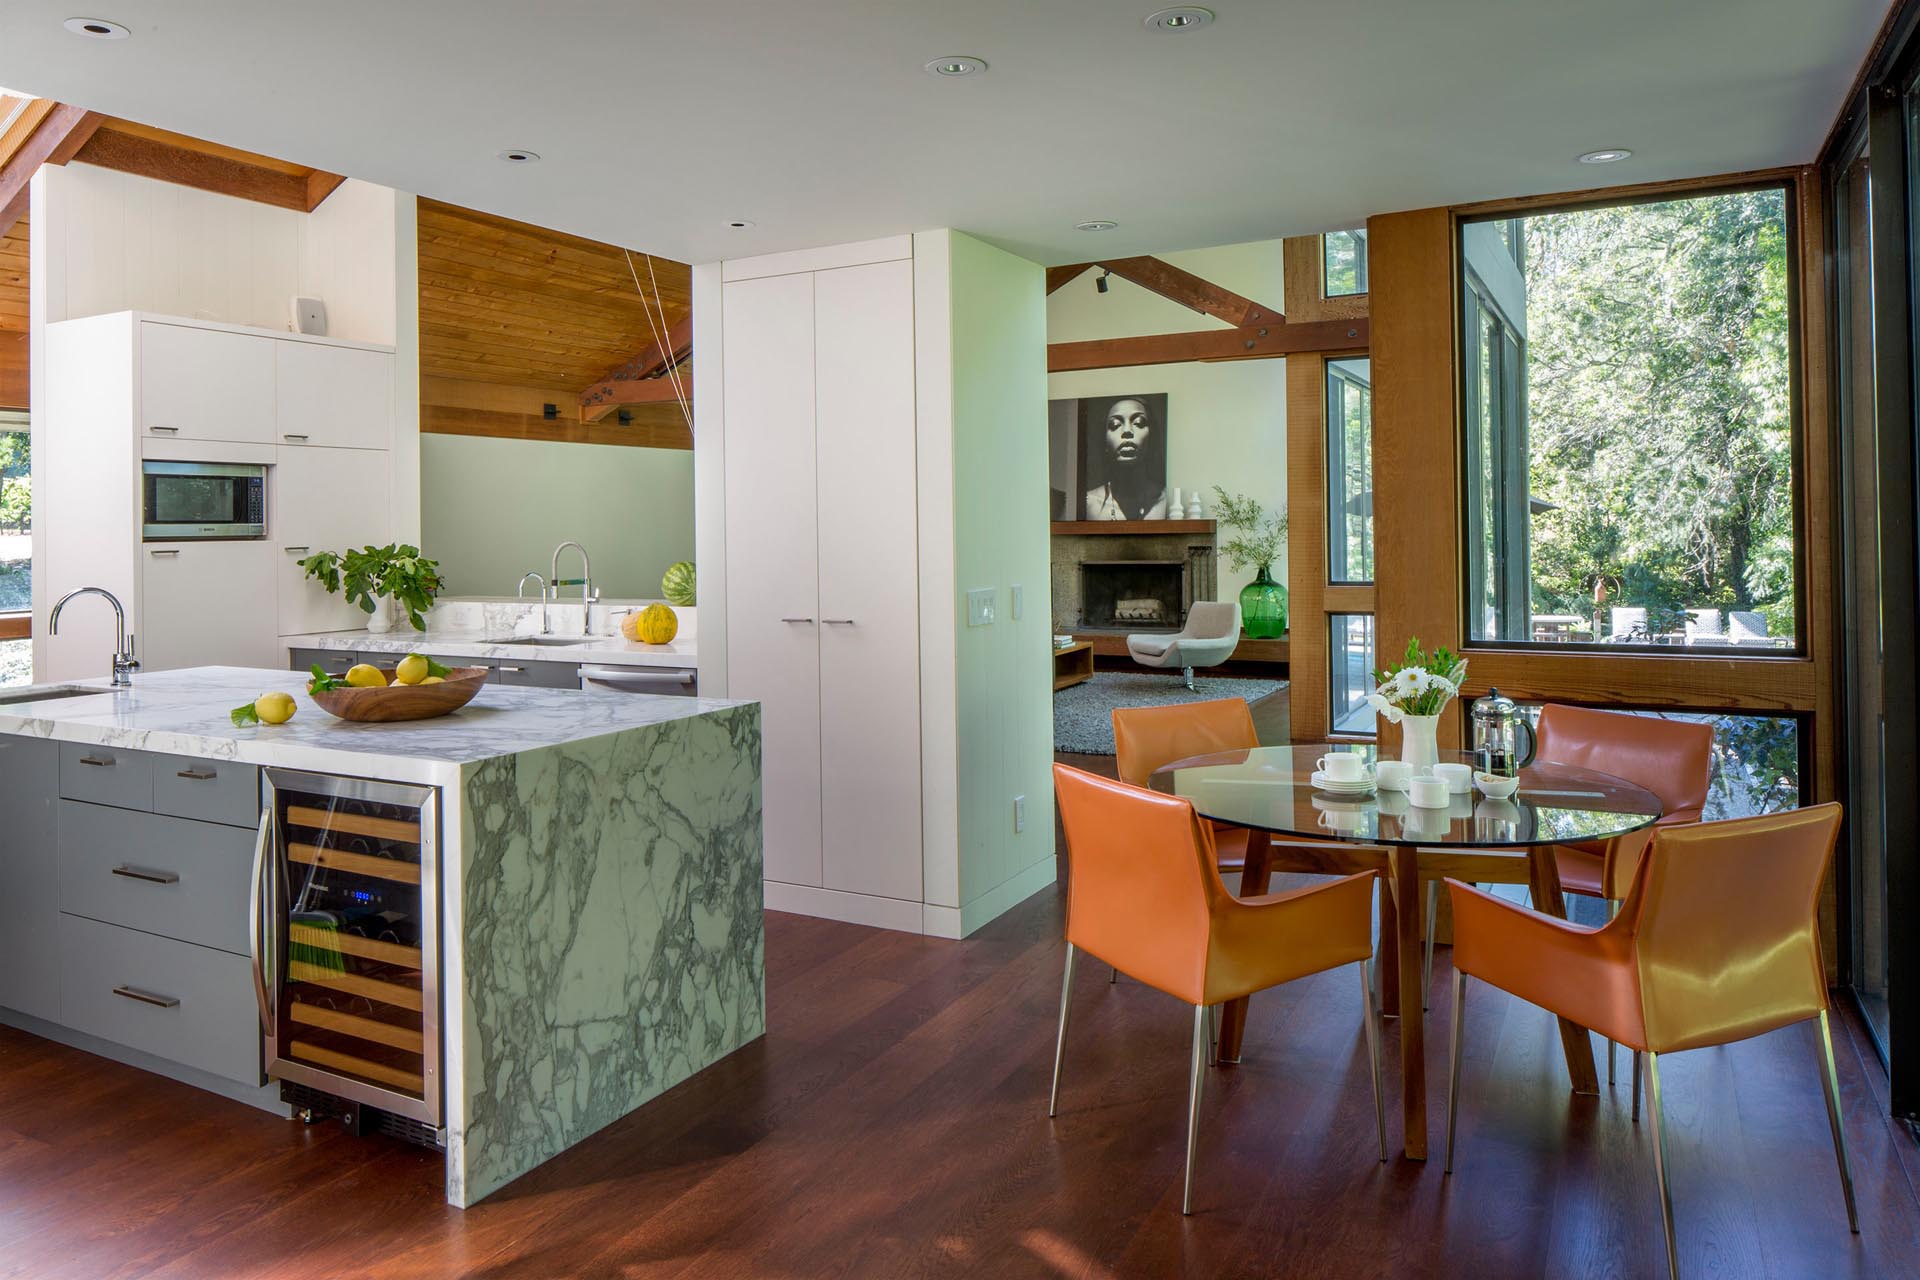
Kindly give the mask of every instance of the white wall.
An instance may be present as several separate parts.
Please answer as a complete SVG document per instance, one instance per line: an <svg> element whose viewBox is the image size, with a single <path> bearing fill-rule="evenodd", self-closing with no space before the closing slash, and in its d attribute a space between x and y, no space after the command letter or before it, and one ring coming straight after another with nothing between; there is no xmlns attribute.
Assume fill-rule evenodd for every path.
<svg viewBox="0 0 1920 1280"><path fill-rule="evenodd" d="M656 598L667 566L694 557L694 455L689 451L436 434L420 435L422 551L440 560L450 594L511 596L521 575L529 570L548 575L555 546L568 539L583 543L591 558L595 586L608 598ZM562 567L570 578L579 567L571 551Z"/></svg>
<svg viewBox="0 0 1920 1280"><path fill-rule="evenodd" d="M1185 490L1201 489L1209 518L1214 515L1213 485L1256 497L1271 510L1286 504L1285 360L1267 359L1218 363L1189 363L1048 374L1050 400L1141 392L1168 394L1168 484ZM1224 321L1192 311L1115 276L1104 295L1097 290L1098 271L1088 271L1047 297L1047 340L1052 343L1228 328ZM1158 255L1169 263L1278 310L1283 304L1282 240L1275 240ZM1221 560L1217 598L1231 601L1254 575L1252 567L1236 573ZM1285 582L1285 554L1273 568Z"/></svg>

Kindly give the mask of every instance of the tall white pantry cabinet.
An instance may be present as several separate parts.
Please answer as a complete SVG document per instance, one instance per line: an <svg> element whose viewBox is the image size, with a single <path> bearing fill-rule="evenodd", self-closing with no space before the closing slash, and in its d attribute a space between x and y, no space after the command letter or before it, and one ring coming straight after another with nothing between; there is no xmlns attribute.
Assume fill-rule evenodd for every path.
<svg viewBox="0 0 1920 1280"><path fill-rule="evenodd" d="M45 625L53 601L78 586L103 586L123 601L145 670L212 664L282 667L286 658L282 635L364 626L364 614L305 578L296 561L310 552L391 539L393 348L133 312L120 312L53 323L46 327L46 391L35 469L44 538L35 567L36 679L60 680L105 674L113 636L111 612L100 600L76 601L53 638ZM146 459L266 464L267 534L264 540L147 542L142 539L142 462Z"/></svg>
<svg viewBox="0 0 1920 1280"><path fill-rule="evenodd" d="M782 270L778 261L723 285L726 584L728 695L762 702L765 853L769 905L851 918L918 922L923 898L920 673L913 261L901 256L822 269Z"/></svg>

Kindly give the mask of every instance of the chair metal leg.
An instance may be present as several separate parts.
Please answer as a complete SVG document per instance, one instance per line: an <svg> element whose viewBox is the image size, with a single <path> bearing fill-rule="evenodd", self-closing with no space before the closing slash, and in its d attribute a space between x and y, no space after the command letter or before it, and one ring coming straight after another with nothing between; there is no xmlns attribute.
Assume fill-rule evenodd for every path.
<svg viewBox="0 0 1920 1280"><path fill-rule="evenodd" d="M1608 1084L1613 1085L1616 1081L1616 1044L1613 1040L1607 1039L1607 1048ZM1610 918L1617 917L1621 904L1619 900L1609 899Z"/></svg>
<svg viewBox="0 0 1920 1280"><path fill-rule="evenodd" d="M1384 1110L1384 1090L1381 1061L1379 1016L1369 975L1367 961L1360 961L1358 966L1363 998L1363 1018L1370 1060L1370 1077L1372 1085L1381 1162L1385 1163L1388 1159Z"/></svg>
<svg viewBox="0 0 1920 1280"><path fill-rule="evenodd" d="M1430 1009L1430 999L1435 949L1435 937L1437 925L1437 909L1439 897L1439 881L1431 878L1427 883L1425 911L1423 994L1423 1011Z"/></svg>
<svg viewBox="0 0 1920 1280"><path fill-rule="evenodd" d="M1110 969L1110 985L1117 984L1118 974L1117 966Z"/></svg>
<svg viewBox="0 0 1920 1280"><path fill-rule="evenodd" d="M1630 1068L1632 1075L1632 1099L1631 1120L1637 1124L1640 1117L1641 1104L1642 1058L1640 1051L1634 1051L1631 1056Z"/></svg>
<svg viewBox="0 0 1920 1280"><path fill-rule="evenodd" d="M1197 1129L1204 1079L1205 1041L1208 1017L1206 1006L1195 1004L1194 1009L1190 1080L1186 1159L1182 1214L1190 1215L1192 1211L1192 1197L1197 1147Z"/></svg>
<svg viewBox="0 0 1920 1280"><path fill-rule="evenodd" d="M1670 1280L1678 1280L1677 1252L1666 1161L1666 1149L1657 1053L1648 1050L1645 1055L1646 1084L1648 1100L1648 1113L1653 1133L1653 1154L1660 1195Z"/></svg>
<svg viewBox="0 0 1920 1280"><path fill-rule="evenodd" d="M1217 1066L1219 1061L1218 1056L1218 1048L1220 1029L1220 1005L1207 1006L1208 1012L1208 1034L1209 1052L1208 1056L1209 1066Z"/></svg>
<svg viewBox="0 0 1920 1280"><path fill-rule="evenodd" d="M1185 666L1182 670L1185 688L1191 691L1196 691L1196 686L1194 676L1194 668L1190 666Z"/></svg>
<svg viewBox="0 0 1920 1280"><path fill-rule="evenodd" d="M1056 1117L1065 1039L1068 1027L1071 989L1076 957L1076 947L1069 942L1066 951L1056 1045L1056 1051L1048 1111L1049 1117Z"/></svg>
<svg viewBox="0 0 1920 1280"><path fill-rule="evenodd" d="M1855 1195L1845 1140L1828 1013L1823 1010L1818 1016L1820 1039L1820 1063L1824 1082L1827 1107L1851 1231L1855 1234L1859 1233Z"/></svg>
<svg viewBox="0 0 1920 1280"><path fill-rule="evenodd" d="M1452 980L1452 996L1453 1000L1449 1049L1449 1069L1446 1152L1444 1174L1451 1174L1453 1158L1458 1106L1465 983L1465 975L1456 968Z"/></svg>

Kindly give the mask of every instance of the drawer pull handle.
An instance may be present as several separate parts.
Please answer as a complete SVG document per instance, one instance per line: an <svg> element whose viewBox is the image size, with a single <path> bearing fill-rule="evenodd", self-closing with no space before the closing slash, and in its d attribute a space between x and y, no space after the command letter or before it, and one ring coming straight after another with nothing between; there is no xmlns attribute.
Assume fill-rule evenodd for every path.
<svg viewBox="0 0 1920 1280"><path fill-rule="evenodd" d="M302 442L306 441L310 438L308 434L298 433L283 433L283 439L290 441Z"/></svg>
<svg viewBox="0 0 1920 1280"><path fill-rule="evenodd" d="M179 998L151 993L126 985L113 987L113 994L136 1001L162 1008L174 1008L179 1006L180 1002Z"/></svg>
<svg viewBox="0 0 1920 1280"><path fill-rule="evenodd" d="M303 554L309 552L310 547L306 545L300 545L296 546L288 546L283 549L286 554L294 554L298 553Z"/></svg>
<svg viewBox="0 0 1920 1280"><path fill-rule="evenodd" d="M188 768L177 772L176 776L182 779L198 781L214 780L218 775L214 770L203 770Z"/></svg>
<svg viewBox="0 0 1920 1280"><path fill-rule="evenodd" d="M177 434L180 429L176 426L150 425L149 430L155 433Z"/></svg>
<svg viewBox="0 0 1920 1280"><path fill-rule="evenodd" d="M525 673L527 668L523 666L501 665L495 669L501 672L520 673Z"/></svg>
<svg viewBox="0 0 1920 1280"><path fill-rule="evenodd" d="M116 761L110 757L103 758L90 755L80 757L79 763L86 766L101 767L112 767Z"/></svg>
<svg viewBox="0 0 1920 1280"><path fill-rule="evenodd" d="M180 879L179 873L168 871L153 871L125 865L110 869L113 875L155 884L168 885L177 884Z"/></svg>
<svg viewBox="0 0 1920 1280"><path fill-rule="evenodd" d="M154 549L150 550L149 555L156 557L177 557L180 553L179 549Z"/></svg>

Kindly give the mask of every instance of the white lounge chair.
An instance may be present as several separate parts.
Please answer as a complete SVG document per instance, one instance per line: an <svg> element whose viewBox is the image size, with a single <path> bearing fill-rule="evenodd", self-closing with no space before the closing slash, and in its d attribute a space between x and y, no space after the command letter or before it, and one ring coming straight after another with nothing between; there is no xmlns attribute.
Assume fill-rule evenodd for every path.
<svg viewBox="0 0 1920 1280"><path fill-rule="evenodd" d="M1616 643L1625 642L1632 638L1637 630L1644 638L1646 627L1647 610L1643 607L1617 607L1610 610L1610 639Z"/></svg>
<svg viewBox="0 0 1920 1280"><path fill-rule="evenodd" d="M1197 601L1191 606L1184 628L1178 633L1129 634L1126 645L1133 660L1146 667L1161 669L1181 669L1186 689L1195 689L1194 669L1218 666L1231 657L1239 642L1242 618L1238 602Z"/></svg>
<svg viewBox="0 0 1920 1280"><path fill-rule="evenodd" d="M1768 633L1768 624L1765 615L1756 611L1729 611L1729 643L1741 645L1771 646L1773 642Z"/></svg>
<svg viewBox="0 0 1920 1280"><path fill-rule="evenodd" d="M1687 610L1686 641L1689 645L1698 643L1717 644L1726 642L1721 611L1717 608L1696 608Z"/></svg>

